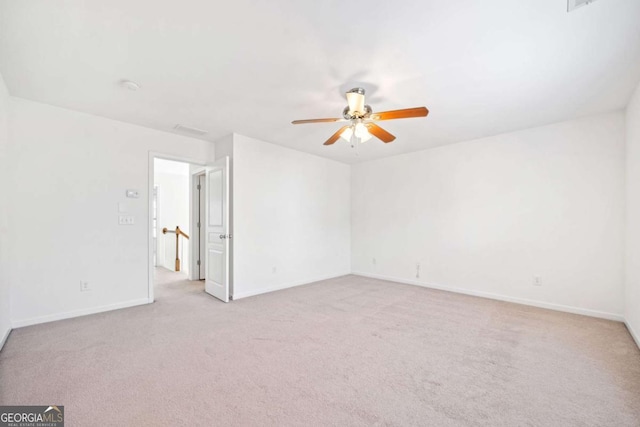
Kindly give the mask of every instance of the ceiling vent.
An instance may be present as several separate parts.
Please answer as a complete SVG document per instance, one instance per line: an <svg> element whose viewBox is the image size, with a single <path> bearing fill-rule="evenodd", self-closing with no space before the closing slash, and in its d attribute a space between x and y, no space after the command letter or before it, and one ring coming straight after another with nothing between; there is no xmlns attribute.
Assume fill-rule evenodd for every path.
<svg viewBox="0 0 640 427"><path fill-rule="evenodd" d="M567 11L570 12L576 9L590 4L596 1L597 0L567 0Z"/></svg>
<svg viewBox="0 0 640 427"><path fill-rule="evenodd" d="M202 136L208 133L209 132L201 129L200 129L179 124L178 124L174 127L174 131L193 136Z"/></svg>

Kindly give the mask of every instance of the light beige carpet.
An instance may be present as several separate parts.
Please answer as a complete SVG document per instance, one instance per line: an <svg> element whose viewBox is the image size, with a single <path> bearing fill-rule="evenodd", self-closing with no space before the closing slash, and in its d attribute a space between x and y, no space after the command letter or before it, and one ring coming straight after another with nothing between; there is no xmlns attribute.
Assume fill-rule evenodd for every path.
<svg viewBox="0 0 640 427"><path fill-rule="evenodd" d="M224 304L203 293L201 283L175 282L175 273L162 274L155 304L14 330L0 356L0 404L64 404L68 426L288 425L571 426L640 426L640 353L622 324L613 322L365 278L349 276Z"/></svg>

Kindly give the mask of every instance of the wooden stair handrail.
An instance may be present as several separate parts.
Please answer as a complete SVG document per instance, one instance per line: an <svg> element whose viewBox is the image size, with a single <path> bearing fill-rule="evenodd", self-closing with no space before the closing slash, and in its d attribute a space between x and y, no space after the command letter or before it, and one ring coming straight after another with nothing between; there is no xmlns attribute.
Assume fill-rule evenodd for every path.
<svg viewBox="0 0 640 427"><path fill-rule="evenodd" d="M189 236L180 229L178 225L175 230L168 230L165 226L162 230L163 234L171 233L176 234L176 252L175 267L175 271L178 272L180 271L179 246L179 239L180 235L181 235L187 239L189 239Z"/></svg>

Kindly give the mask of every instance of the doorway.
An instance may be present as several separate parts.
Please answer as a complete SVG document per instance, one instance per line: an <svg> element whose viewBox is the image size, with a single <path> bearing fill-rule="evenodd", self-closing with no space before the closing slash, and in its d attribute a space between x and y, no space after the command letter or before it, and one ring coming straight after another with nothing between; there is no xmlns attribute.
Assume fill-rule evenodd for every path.
<svg viewBox="0 0 640 427"><path fill-rule="evenodd" d="M190 186L192 165L186 162L158 158L154 159L153 196L154 200L152 214L152 231L154 238L154 293L157 298L165 298L178 295L182 289L192 291L197 284L190 282L192 263L192 258L200 255L191 251L190 239L192 239L191 208L190 204L191 192Z"/></svg>
<svg viewBox="0 0 640 427"><path fill-rule="evenodd" d="M190 230L189 185L190 167L188 163L156 158L154 172L155 208L154 234L156 238L156 266L175 272L182 272L188 275L189 271L189 262L191 255L189 249Z"/></svg>
<svg viewBox="0 0 640 427"><path fill-rule="evenodd" d="M157 296L163 299L180 292L194 290L207 293L225 302L229 302L230 276L230 240L232 236L230 225L230 159L226 156L206 166L186 159L154 153L149 153L149 302L155 301Z"/></svg>

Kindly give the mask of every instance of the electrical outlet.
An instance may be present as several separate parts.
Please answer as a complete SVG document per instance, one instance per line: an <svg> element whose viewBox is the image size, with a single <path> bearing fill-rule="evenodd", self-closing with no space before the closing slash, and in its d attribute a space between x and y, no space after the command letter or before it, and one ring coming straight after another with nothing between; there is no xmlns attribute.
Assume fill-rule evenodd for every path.
<svg viewBox="0 0 640 427"><path fill-rule="evenodd" d="M373 258L372 259L372 264L375 265L377 264L377 261L375 257Z"/></svg>
<svg viewBox="0 0 640 427"><path fill-rule="evenodd" d="M274 265L272 268L272 272L274 275L277 271L277 269Z"/></svg>
<svg viewBox="0 0 640 427"><path fill-rule="evenodd" d="M420 278L420 271L421 265L418 261L418 263L416 263L416 278Z"/></svg>
<svg viewBox="0 0 640 427"><path fill-rule="evenodd" d="M89 282L84 281L80 281L80 291L82 292L86 292L91 290L91 288L89 284Z"/></svg>
<svg viewBox="0 0 640 427"><path fill-rule="evenodd" d="M533 285L536 286L542 286L542 277L540 276L534 276L533 279Z"/></svg>

